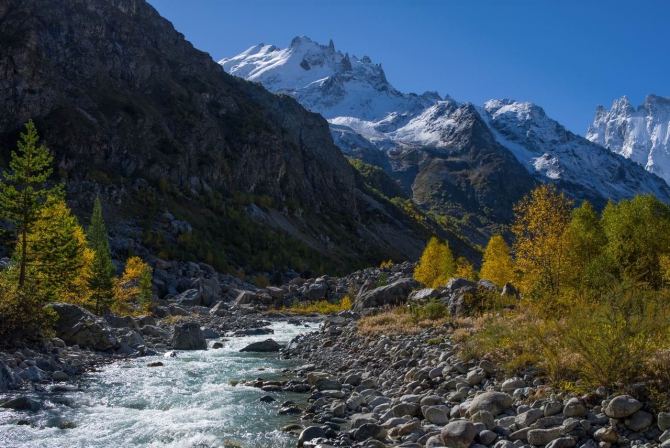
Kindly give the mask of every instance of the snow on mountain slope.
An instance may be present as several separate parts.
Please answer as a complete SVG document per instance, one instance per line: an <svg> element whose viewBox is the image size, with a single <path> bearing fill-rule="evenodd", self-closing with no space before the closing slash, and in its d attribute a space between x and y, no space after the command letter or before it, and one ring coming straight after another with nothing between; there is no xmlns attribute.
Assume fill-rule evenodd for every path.
<svg viewBox="0 0 670 448"><path fill-rule="evenodd" d="M631 104L626 96L616 100L609 111L602 106L597 107L593 124L589 127L586 138L607 148L614 152L632 160L641 165L647 170L658 175L670 184L670 99L651 94L646 97L644 104L635 109Z"/></svg>
<svg viewBox="0 0 670 448"><path fill-rule="evenodd" d="M602 206L610 198L618 200L650 191L670 203L670 187L661 180L625 158L570 132L549 117L537 105L506 100L493 100L480 107L458 102L448 96L443 99L435 92L427 92L421 95L401 93L389 84L380 65L374 63L367 57L359 58L336 51L333 42L324 47L304 36L293 39L288 48L282 49L269 45L258 45L237 56L219 62L226 72L262 83L268 90L293 96L305 107L321 114L329 121L335 143L347 154L382 167L416 195L417 182L427 184L420 176L430 167L430 175L435 177L437 168L469 171L468 182L482 173L475 163L485 163L488 170L508 170L507 176L520 176L517 169L525 170L537 181L555 183L576 198L586 198ZM659 141L668 142L666 127L647 131L658 136ZM477 154L465 155L473 141L490 143L489 149L477 144ZM522 167L510 163L509 157L518 159ZM487 134L473 140L472 133ZM631 112L629 122L635 122ZM634 134L641 134L636 126Z"/></svg>
<svg viewBox="0 0 670 448"><path fill-rule="evenodd" d="M540 180L544 177L556 183L577 197L583 197L596 200L594 192L603 199L611 198L616 201L634 196L639 193L650 192L665 201L670 201L670 187L657 176L651 176L639 166L597 144L591 142L566 130L562 125L548 117L542 108L531 103L525 103L508 100L490 100L479 110L499 142L513 152L526 168Z"/></svg>
<svg viewBox="0 0 670 448"><path fill-rule="evenodd" d="M381 65L375 64L367 57L359 58L336 51L332 40L328 46L319 45L303 35L293 39L289 47L280 49L272 45L257 45L232 58L218 61L227 73L262 83L268 90L293 96L305 107L321 114L326 118L349 117L374 121L383 129L401 122L414 111L422 109L440 99L436 93L428 92L422 95L406 95L399 92L388 83ZM392 110L395 114L388 116Z"/></svg>

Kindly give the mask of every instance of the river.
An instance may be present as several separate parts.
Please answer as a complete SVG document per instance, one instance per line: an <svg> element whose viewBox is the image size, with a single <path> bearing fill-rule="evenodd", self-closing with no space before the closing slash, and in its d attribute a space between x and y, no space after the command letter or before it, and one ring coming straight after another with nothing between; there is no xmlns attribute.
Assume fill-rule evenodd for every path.
<svg viewBox="0 0 670 448"><path fill-rule="evenodd" d="M296 417L276 415L284 400L305 401L305 395L286 393L272 394L278 401L268 404L259 402L259 398L267 393L252 387L231 385L231 381L256 378L273 379L281 377L281 370L295 365L289 361L276 359L276 354L240 353L239 349L252 342L267 339L269 336L252 336L226 340L223 349L200 351L178 351L177 358L148 357L115 363L95 372L86 374L74 381L81 390L61 393L30 393L43 403L43 410L34 412L0 409L0 447L127 447L134 446L157 447L295 447L296 436L278 431L282 426L295 422ZM271 325L275 332L273 339L283 344L302 332L314 330L318 324L309 324L310 328L278 322ZM147 367L146 363L161 360L163 367Z"/></svg>

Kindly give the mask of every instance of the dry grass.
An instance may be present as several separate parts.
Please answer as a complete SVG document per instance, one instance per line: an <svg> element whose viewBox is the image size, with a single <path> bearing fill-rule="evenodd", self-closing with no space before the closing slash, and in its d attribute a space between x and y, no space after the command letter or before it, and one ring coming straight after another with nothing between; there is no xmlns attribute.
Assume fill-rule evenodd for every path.
<svg viewBox="0 0 670 448"><path fill-rule="evenodd" d="M408 335L417 334L426 328L438 327L452 320L447 317L442 317L434 319L421 319L417 320L414 314L406 307L397 307L384 310L378 314L364 317L359 320L358 327L361 334L366 335L379 335L383 334L388 336L397 335Z"/></svg>
<svg viewBox="0 0 670 448"><path fill-rule="evenodd" d="M339 303L333 303L323 300L324 301L310 302L296 303L291 307L284 307L276 311L286 312L285 313L305 315L306 314L332 314L351 309L352 305L349 296L345 296Z"/></svg>

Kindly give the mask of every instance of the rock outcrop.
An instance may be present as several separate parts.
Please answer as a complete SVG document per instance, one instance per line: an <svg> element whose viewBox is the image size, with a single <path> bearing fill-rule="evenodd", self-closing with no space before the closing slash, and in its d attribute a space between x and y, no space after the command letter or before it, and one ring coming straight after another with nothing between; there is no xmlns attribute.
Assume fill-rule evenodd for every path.
<svg viewBox="0 0 670 448"><path fill-rule="evenodd" d="M118 346L118 341L111 328L105 320L94 315L81 307L67 303L52 303L47 305L54 310L57 316L57 320L54 329L57 337L64 341L69 345L78 345L83 348L87 348L104 351Z"/></svg>

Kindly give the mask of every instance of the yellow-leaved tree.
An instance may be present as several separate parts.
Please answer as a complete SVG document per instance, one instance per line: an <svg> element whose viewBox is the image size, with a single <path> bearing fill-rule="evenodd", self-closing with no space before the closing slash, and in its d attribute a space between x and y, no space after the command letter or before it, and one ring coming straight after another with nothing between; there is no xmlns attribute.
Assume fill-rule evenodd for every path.
<svg viewBox="0 0 670 448"><path fill-rule="evenodd" d="M432 237L429 241L414 272L414 278L428 287L434 288L441 284L446 283L451 276L455 273L456 268L453 256L447 244L439 241L436 237Z"/></svg>
<svg viewBox="0 0 670 448"><path fill-rule="evenodd" d="M455 263L456 265L456 270L453 276L464 278L472 281L476 281L478 280L476 271L473 264L469 262L466 258L461 256L462 257L458 257Z"/></svg>
<svg viewBox="0 0 670 448"><path fill-rule="evenodd" d="M149 266L138 257L134 256L127 260L125 269L121 278L115 278L114 295L114 301L111 310L122 315L146 313L151 303L152 292L151 289L151 271Z"/></svg>
<svg viewBox="0 0 670 448"><path fill-rule="evenodd" d="M558 293L562 284L565 262L564 234L570 222L572 203L563 193L558 193L555 186L543 184L536 188L523 198L515 207L515 219L512 226L512 230L516 238L514 246L517 267L522 275L521 289L531 295L554 294Z"/></svg>
<svg viewBox="0 0 670 448"><path fill-rule="evenodd" d="M481 278L489 280L502 288L506 283L514 281L515 271L514 273L515 266L511 256L509 248L501 235L496 235L491 238L484 252L482 267L480 273Z"/></svg>

